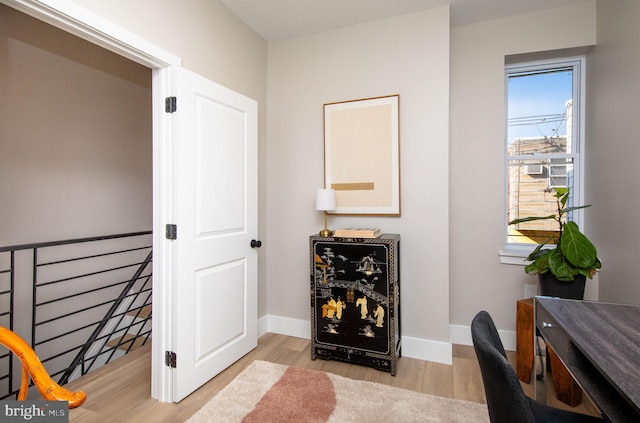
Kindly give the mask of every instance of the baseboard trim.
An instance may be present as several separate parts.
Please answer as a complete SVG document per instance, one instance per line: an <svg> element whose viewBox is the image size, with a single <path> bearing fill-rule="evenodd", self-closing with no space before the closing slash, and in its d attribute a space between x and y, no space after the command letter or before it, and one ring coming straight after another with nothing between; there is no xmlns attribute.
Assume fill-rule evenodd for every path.
<svg viewBox="0 0 640 423"><path fill-rule="evenodd" d="M307 339L311 339L310 321L283 317L271 315L267 315L258 320L258 336L262 336L263 334L268 332L301 338Z"/></svg>
<svg viewBox="0 0 640 423"><path fill-rule="evenodd" d="M446 364L452 364L452 345L456 344L472 346L470 326L456 325L450 325L450 342L437 341L413 337L403 336L401 351L402 356ZM268 333L274 333L306 339L310 339L311 335L309 320L295 319L271 315L266 315L258 320L258 336ZM515 332L499 330L505 350L515 351L516 341Z"/></svg>
<svg viewBox="0 0 640 423"><path fill-rule="evenodd" d="M471 346L473 345L470 326L456 325L450 325L450 339L452 344L466 345ZM516 333L513 331L498 330L501 340L506 351L516 351Z"/></svg>
<svg viewBox="0 0 640 423"><path fill-rule="evenodd" d="M429 340L425 339L403 336L402 339L402 346L401 350L402 356L427 361L452 365L452 344L447 342Z"/></svg>
<svg viewBox="0 0 640 423"><path fill-rule="evenodd" d="M458 325L450 325L450 342L435 341L426 339L403 336L401 352L402 356L446 364L452 364L452 344L473 346L470 326ZM310 322L306 320L295 319L271 315L267 315L258 320L258 337L268 332L306 339L310 339ZM505 350L516 351L516 333L512 331L498 330L499 334L503 343Z"/></svg>

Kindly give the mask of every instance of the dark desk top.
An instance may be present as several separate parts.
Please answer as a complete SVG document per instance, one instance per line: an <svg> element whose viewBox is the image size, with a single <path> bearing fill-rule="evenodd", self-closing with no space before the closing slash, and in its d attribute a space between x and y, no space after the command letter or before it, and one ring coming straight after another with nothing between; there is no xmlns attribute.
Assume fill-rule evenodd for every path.
<svg viewBox="0 0 640 423"><path fill-rule="evenodd" d="M581 372L596 373L591 370L595 368L608 383L602 381L591 386L595 388L607 385L606 389L614 388L636 413L640 414L640 306L584 301L567 300L545 297L536 297L536 304L544 308L566 334L570 341L570 353L563 360L568 360L567 366L572 373L577 372L578 376L574 375L580 384L582 383L579 377Z"/></svg>

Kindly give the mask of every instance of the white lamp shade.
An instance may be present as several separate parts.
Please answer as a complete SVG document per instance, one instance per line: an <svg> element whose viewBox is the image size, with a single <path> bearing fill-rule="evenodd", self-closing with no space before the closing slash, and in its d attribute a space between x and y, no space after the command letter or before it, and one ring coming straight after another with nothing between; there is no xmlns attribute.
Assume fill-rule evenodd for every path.
<svg viewBox="0 0 640 423"><path fill-rule="evenodd" d="M335 191L332 189L318 189L316 197L316 210L328 211L336 209L336 204Z"/></svg>

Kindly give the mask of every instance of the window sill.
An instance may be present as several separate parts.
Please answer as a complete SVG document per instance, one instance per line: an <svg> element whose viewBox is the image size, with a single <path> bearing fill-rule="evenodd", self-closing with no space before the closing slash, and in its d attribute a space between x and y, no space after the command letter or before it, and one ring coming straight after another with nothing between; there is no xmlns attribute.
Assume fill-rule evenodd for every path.
<svg viewBox="0 0 640 423"><path fill-rule="evenodd" d="M501 264L525 266L527 264L526 257L531 253L531 248L526 248L524 249L518 249L500 250L499 252L500 262Z"/></svg>

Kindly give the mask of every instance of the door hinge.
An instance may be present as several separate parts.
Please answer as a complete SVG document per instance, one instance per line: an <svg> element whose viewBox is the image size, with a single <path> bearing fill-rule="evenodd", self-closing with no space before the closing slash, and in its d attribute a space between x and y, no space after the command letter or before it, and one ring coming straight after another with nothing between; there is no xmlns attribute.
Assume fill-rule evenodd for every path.
<svg viewBox="0 0 640 423"><path fill-rule="evenodd" d="M165 365L172 368L176 368L176 361L177 363L176 353L171 351L165 351Z"/></svg>
<svg viewBox="0 0 640 423"><path fill-rule="evenodd" d="M177 111L177 97L173 96L169 97L165 97L165 109L166 113L173 113Z"/></svg>
<svg viewBox="0 0 640 423"><path fill-rule="evenodd" d="M177 238L177 225L173 224L167 224L166 227L166 238L170 240L176 240Z"/></svg>

